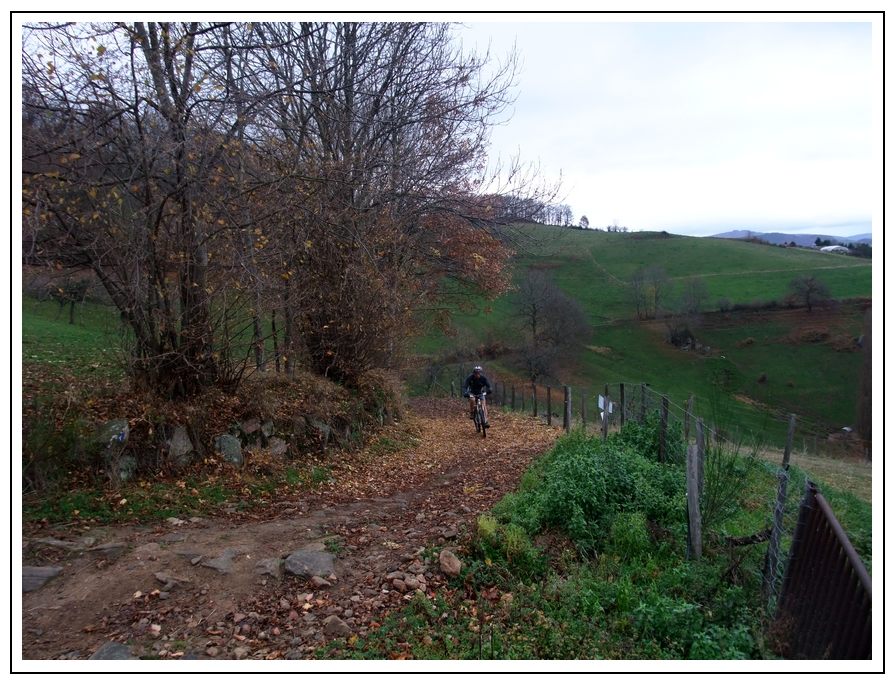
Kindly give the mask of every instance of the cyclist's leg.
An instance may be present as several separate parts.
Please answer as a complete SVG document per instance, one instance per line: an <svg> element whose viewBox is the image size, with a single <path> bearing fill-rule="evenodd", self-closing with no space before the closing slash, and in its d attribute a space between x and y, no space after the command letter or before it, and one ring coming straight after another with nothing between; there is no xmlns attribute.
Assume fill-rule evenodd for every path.
<svg viewBox="0 0 895 683"><path fill-rule="evenodd" d="M470 419L474 419L475 409L475 400L474 398L471 394L469 397L469 415Z"/></svg>
<svg viewBox="0 0 895 683"><path fill-rule="evenodd" d="M482 402L482 406L484 418L485 425L489 425L488 414L487 402L485 397L483 395Z"/></svg>

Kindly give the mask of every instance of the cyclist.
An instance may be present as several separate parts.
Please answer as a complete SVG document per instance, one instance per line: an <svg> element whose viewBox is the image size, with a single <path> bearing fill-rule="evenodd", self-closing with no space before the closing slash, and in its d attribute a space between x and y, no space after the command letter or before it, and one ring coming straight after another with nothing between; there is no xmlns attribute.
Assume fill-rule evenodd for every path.
<svg viewBox="0 0 895 683"><path fill-rule="evenodd" d="M469 399L470 419L474 419L475 413L475 401L474 396L482 393L491 394L492 391L490 383L483 373L481 366L476 365L473 369L472 373L466 378L463 388L463 396ZM483 426L489 427L487 407L484 397L482 403L485 421Z"/></svg>

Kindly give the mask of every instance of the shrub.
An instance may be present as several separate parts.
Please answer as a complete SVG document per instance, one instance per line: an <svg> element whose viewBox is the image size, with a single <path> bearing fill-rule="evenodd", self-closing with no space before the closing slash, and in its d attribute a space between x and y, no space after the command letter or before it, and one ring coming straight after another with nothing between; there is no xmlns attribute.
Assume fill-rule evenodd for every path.
<svg viewBox="0 0 895 683"><path fill-rule="evenodd" d="M622 556L629 558L640 557L649 553L651 547L651 543L647 528L647 522L646 515L641 511L619 513L614 519L610 530L609 547L615 552Z"/></svg>
<svg viewBox="0 0 895 683"><path fill-rule="evenodd" d="M545 463L542 486L531 496L540 527L562 529L582 553L600 549L606 542L608 533L617 514L639 512L647 519L666 524L680 516L684 490L681 469L677 466L658 463L644 457L618 439L604 441L579 434L574 434L560 440Z"/></svg>

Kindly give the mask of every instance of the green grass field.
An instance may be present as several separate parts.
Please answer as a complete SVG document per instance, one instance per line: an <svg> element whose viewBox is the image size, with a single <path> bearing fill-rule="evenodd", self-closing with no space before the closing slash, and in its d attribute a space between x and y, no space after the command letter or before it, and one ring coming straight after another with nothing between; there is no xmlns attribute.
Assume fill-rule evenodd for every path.
<svg viewBox="0 0 895 683"><path fill-rule="evenodd" d="M712 415L765 443L779 443L785 435L787 413L798 413L801 432L818 438L852 422L862 354L847 344L862 334L862 312L856 304L825 310L734 311L726 315L717 312L719 299L727 299L732 307L749 306L758 301L784 302L790 281L798 275L814 274L828 286L831 298L841 300L871 295L871 262L866 260L802 249L790 249L732 240L661 235L657 233L613 233L572 230L547 226L525 226L516 229L525 238L513 264L516 281L530 267L542 269L584 308L592 327L592 337L573 361L564 363L549 381L572 385L592 395L605 384L646 382L681 407L693 393L701 415ZM708 296L697 339L712 350L707 355L676 349L665 342L663 322L636 320L626 284L639 267L660 265L670 277L670 300L677 296L683 279L698 276L707 284ZM522 334L510 293L489 302L469 296L466 309L454 311L454 336L431 332L420 340L416 352L433 358L450 351L474 361L477 346L497 340L511 346ZM521 377L509 358L499 357L489 363L492 374ZM822 333L821 341L810 341L810 330Z"/></svg>
<svg viewBox="0 0 895 683"><path fill-rule="evenodd" d="M97 374L113 378L122 376L120 357L121 326L117 312L109 306L86 302L76 306L74 324L69 324L69 313L67 308L60 313L58 304L52 301L43 301L25 296L22 302L23 323L22 328L22 359L24 365L41 366L58 371L90 376Z"/></svg>

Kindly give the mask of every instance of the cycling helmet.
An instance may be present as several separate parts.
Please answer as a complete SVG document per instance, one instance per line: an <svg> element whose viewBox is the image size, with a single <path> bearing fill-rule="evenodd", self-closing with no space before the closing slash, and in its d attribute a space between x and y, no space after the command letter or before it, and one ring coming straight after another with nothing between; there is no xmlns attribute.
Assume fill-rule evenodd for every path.
<svg viewBox="0 0 895 683"><path fill-rule="evenodd" d="M473 368L473 372L477 372L481 373L482 371L482 367L478 365L477 365Z"/></svg>

